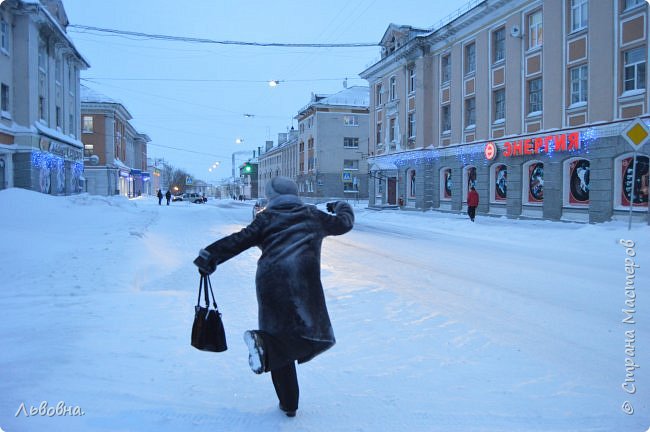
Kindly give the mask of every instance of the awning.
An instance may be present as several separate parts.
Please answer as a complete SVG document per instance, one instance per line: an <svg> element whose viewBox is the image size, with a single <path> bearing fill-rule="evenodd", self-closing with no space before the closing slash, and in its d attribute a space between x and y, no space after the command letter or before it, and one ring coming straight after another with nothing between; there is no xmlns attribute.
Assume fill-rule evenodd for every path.
<svg viewBox="0 0 650 432"><path fill-rule="evenodd" d="M376 161L371 163L370 171L386 171L397 170L397 166L395 164L387 162Z"/></svg>

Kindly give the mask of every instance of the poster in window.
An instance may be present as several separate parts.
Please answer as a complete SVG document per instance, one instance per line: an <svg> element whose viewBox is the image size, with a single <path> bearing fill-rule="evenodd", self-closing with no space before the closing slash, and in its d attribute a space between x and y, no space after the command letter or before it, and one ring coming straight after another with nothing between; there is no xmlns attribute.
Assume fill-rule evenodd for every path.
<svg viewBox="0 0 650 432"><path fill-rule="evenodd" d="M621 171L622 179L621 204L629 207L632 188L634 185L634 197L633 206L644 207L648 207L649 179L649 158L646 156L637 156L636 161L636 169L634 173L634 180L632 179L633 173L633 157L629 157L622 160Z"/></svg>
<svg viewBox="0 0 650 432"><path fill-rule="evenodd" d="M583 159L582 159L571 162L569 166L569 204L576 205L588 205L589 203L590 166L590 161Z"/></svg>
<svg viewBox="0 0 650 432"><path fill-rule="evenodd" d="M443 189L443 198L446 199L451 199L452 193L452 177L451 179L452 170L450 169L445 169L443 173L444 186Z"/></svg>
<svg viewBox="0 0 650 432"><path fill-rule="evenodd" d="M416 195L416 171L411 169L409 177L410 181L410 190L409 188L410 197L415 197Z"/></svg>
<svg viewBox="0 0 650 432"><path fill-rule="evenodd" d="M467 190L468 192L471 188L476 186L476 181L477 175L476 168L474 167L468 167L467 170Z"/></svg>
<svg viewBox="0 0 650 432"><path fill-rule="evenodd" d="M496 201L506 201L507 193L507 165L498 165L495 169L495 192L494 196Z"/></svg>
<svg viewBox="0 0 650 432"><path fill-rule="evenodd" d="M543 201L544 172L543 164L544 163L538 162L530 165L528 169L529 173L529 186L528 203L542 203Z"/></svg>

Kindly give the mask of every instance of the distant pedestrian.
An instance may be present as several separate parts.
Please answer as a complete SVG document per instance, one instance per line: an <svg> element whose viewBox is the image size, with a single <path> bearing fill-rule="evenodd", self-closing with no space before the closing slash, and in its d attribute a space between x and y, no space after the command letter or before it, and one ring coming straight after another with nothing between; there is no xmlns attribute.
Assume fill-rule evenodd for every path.
<svg viewBox="0 0 650 432"><path fill-rule="evenodd" d="M165 195L166 199L166 202L169 207L170 204L171 196L171 192L168 190Z"/></svg>
<svg viewBox="0 0 650 432"><path fill-rule="evenodd" d="M472 185L469 192L467 197L468 213L471 221L474 222L476 213L476 209L479 204L479 196L474 187Z"/></svg>
<svg viewBox="0 0 650 432"><path fill-rule="evenodd" d="M334 345L335 340L325 301L321 278L321 247L323 239L327 236L344 234L353 228L354 218L352 207L344 201L329 202L326 207L331 215L303 202L298 196L298 186L291 178L277 176L267 183L266 192L268 203L265 210L259 213L248 226L205 247L194 261L202 274L212 274L217 266L252 247L259 246L262 252L257 264L256 287L259 311L259 330L246 331L244 337L249 349L249 364L254 373L269 372L279 401L279 407L289 417L294 417L298 408L299 390L295 364L307 362Z"/></svg>
<svg viewBox="0 0 650 432"><path fill-rule="evenodd" d="M159 201L159 205L161 205L162 200L163 196L162 191L159 189L157 193L157 196Z"/></svg>

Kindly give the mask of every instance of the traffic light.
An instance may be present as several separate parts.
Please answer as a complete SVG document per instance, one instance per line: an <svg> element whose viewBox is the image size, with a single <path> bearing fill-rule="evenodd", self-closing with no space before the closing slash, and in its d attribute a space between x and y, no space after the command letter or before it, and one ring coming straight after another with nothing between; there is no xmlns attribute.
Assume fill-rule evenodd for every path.
<svg viewBox="0 0 650 432"><path fill-rule="evenodd" d="M243 167L243 171L246 173L250 173L252 169L251 165L247 163L245 163Z"/></svg>

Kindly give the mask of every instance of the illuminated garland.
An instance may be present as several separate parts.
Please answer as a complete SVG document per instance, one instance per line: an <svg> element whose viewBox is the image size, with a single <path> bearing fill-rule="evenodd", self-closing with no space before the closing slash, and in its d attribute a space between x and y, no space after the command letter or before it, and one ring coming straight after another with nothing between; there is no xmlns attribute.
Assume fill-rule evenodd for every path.
<svg viewBox="0 0 650 432"><path fill-rule="evenodd" d="M463 167L468 166L476 166L477 162L482 162L482 166L487 166L489 162L484 156L485 142L475 144L460 145L453 147L448 147L441 149L427 149L411 150L403 152L384 155L380 155L370 158L370 162L379 161L401 167L416 165L431 164L437 162L443 157L453 156ZM597 139L619 133L611 130L598 130L593 127L581 131L580 136L581 143L579 150L570 150L569 153L590 154L590 146ZM546 156L552 160L555 154L554 145L554 140L550 140Z"/></svg>
<svg viewBox="0 0 650 432"><path fill-rule="evenodd" d="M60 157L47 152L36 151L32 151L31 156L31 162L33 167L38 168L45 168L54 169L52 168L62 169L64 164L64 160Z"/></svg>

